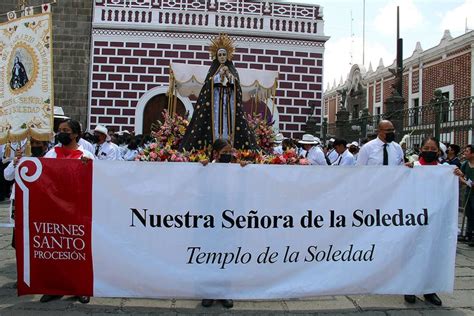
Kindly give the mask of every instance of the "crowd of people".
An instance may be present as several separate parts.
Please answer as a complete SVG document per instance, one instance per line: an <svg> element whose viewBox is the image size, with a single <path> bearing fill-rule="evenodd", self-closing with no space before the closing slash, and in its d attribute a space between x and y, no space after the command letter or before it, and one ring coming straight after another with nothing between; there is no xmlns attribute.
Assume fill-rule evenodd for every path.
<svg viewBox="0 0 474 316"><path fill-rule="evenodd" d="M403 139L401 145L395 142L395 131L391 121L383 120L379 124L377 133L360 142L348 142L344 139L336 139L332 138L324 145L319 138L309 134L304 134L300 140L287 139L281 134L276 135L274 143L273 154L278 155L292 150L300 157L307 159L311 165L338 166L388 165L413 167L427 165L456 165L455 174L466 188L464 193L462 205L465 209L465 214L467 218L467 227L465 231L460 233L458 240L462 242L467 242L469 246L474 247L474 191L472 183L474 179L474 145L466 145L461 154L461 146L454 144L444 144L432 137L426 137L420 145L407 150L406 143ZM106 126L99 125L91 132L82 133L80 122L68 119L61 122L56 132L55 141L50 143L31 139L31 156L61 159L67 158L89 160L113 160L134 161L138 154L155 140L149 135L134 135L126 130L118 133L108 130ZM3 158L2 166L4 175L0 189L3 199L9 196L15 168L19 160L24 154L26 141L11 145L11 156L5 157L5 145L0 146L0 153ZM213 143L211 163L229 163L234 161L232 144L228 140L218 139ZM441 300L435 293L425 294L425 300L436 305L442 305ZM59 296L44 295L40 302L46 302L58 298ZM410 303L415 303L416 297L412 295L406 295L405 300ZM233 300L222 300L223 305L227 307L233 307ZM89 297L78 297L82 303L89 303ZM214 300L203 300L203 306L210 306ZM11 199L15 198L12 192ZM12 243L14 247L14 236Z"/></svg>

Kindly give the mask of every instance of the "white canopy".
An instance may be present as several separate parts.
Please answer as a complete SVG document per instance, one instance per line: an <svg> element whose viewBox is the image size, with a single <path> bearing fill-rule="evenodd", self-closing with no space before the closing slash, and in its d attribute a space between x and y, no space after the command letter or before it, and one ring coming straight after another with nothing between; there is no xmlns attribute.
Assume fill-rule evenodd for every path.
<svg viewBox="0 0 474 316"><path fill-rule="evenodd" d="M243 101L247 101L257 96L259 100L264 100L272 98L276 84L279 75L278 72L246 69L237 69L240 79L240 83L242 90L242 94ZM198 96L201 89L204 84L206 76L209 70L209 66L194 65L173 63L170 66L170 73L173 73L174 79L175 87L179 94L186 97L192 95Z"/></svg>

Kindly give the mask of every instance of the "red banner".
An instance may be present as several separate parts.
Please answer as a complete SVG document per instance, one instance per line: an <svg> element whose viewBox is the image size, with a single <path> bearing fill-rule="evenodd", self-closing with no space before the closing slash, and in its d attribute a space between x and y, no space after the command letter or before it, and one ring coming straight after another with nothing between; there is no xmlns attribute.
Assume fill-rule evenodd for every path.
<svg viewBox="0 0 474 316"><path fill-rule="evenodd" d="M91 238L92 206L92 163L85 164L79 160L59 159L24 159L17 168L16 183L16 201L15 227L18 281L18 294L82 295L93 296L93 275ZM69 171L67 175L63 174L65 169Z"/></svg>

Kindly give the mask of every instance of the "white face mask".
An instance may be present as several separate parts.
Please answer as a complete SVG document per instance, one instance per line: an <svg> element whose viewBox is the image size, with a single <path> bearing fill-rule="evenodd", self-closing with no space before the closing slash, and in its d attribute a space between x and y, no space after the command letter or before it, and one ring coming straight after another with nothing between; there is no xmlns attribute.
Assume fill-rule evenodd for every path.
<svg viewBox="0 0 474 316"><path fill-rule="evenodd" d="M227 51L224 49L219 49L217 53L217 58L220 64L224 64L227 60Z"/></svg>

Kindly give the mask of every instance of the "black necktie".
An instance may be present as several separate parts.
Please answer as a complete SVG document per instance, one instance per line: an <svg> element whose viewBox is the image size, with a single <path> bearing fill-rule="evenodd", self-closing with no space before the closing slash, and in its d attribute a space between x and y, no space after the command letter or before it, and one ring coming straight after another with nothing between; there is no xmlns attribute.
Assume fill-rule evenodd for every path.
<svg viewBox="0 0 474 316"><path fill-rule="evenodd" d="M387 148L388 144L384 144L383 147L383 165L388 165L388 153Z"/></svg>
<svg viewBox="0 0 474 316"><path fill-rule="evenodd" d="M96 145L95 156L98 156L100 149L100 145L98 144Z"/></svg>

